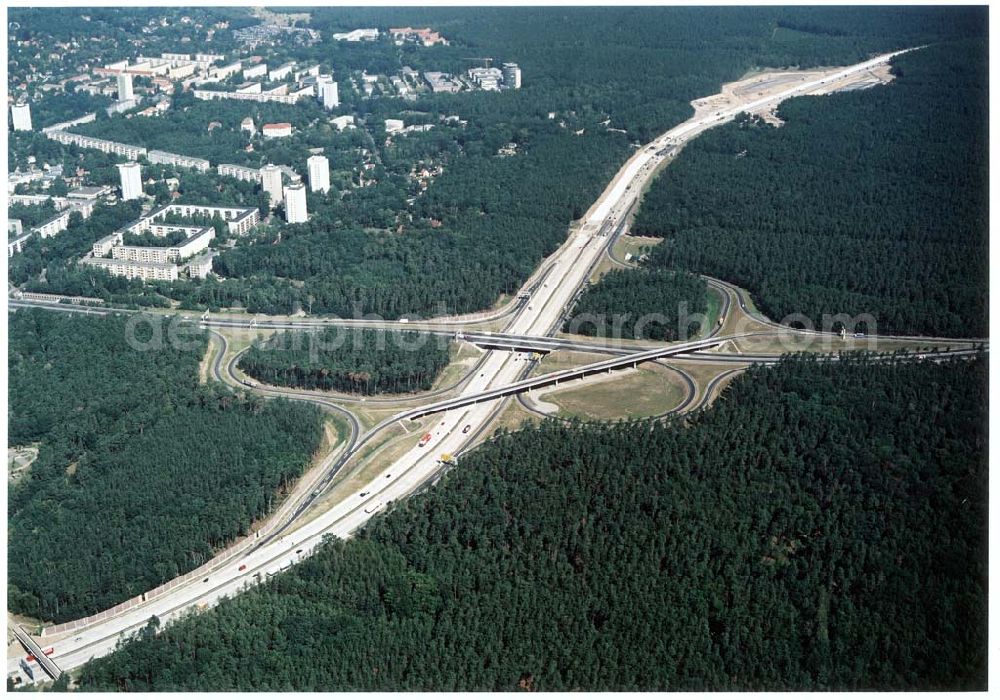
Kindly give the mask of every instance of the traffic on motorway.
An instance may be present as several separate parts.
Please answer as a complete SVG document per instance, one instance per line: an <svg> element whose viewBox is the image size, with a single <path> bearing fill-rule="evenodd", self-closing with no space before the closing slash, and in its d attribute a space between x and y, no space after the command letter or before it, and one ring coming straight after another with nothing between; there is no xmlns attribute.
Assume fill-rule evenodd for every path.
<svg viewBox="0 0 1000 700"><path fill-rule="evenodd" d="M51 660L64 672L113 650L122 635L141 629L154 614L164 623L189 610L208 607L274 575L307 556L328 537L348 537L373 516L431 482L490 426L509 395L537 385L525 380L532 363L517 362L517 353L496 345L505 339L513 346L551 342L553 349L574 347L613 353L636 353L595 363L589 370L597 371L677 353L685 357L728 340L715 330L710 338L671 348L612 347L551 338L562 323L576 295L622 229L642 187L669 153L701 133L745 111L781 101L885 62L902 52L894 52L847 68L830 77L801 84L771 97L751 100L717 115L697 117L668 131L638 151L628 160L563 247L547 259L522 291L517 302L485 319L510 319L502 334L465 333L467 339L490 347L453 397L395 415L364 434L352 412L326 399L329 409L339 411L350 423L353 433L342 452L328 457L316 482L309 484L304 496L275 515L273 526L260 540L214 561L204 572L128 609L79 626L59 638L44 637L46 648L52 646ZM415 433L413 446L352 493L344 495L317 514L308 508L371 435L394 422L413 428L412 420L435 414L430 428ZM256 325L269 328L316 327L324 322L262 321ZM432 330L453 333L462 320L428 323ZM224 369L219 364L223 355L219 353L214 372L236 382L232 363ZM206 327L219 327L242 322L206 317L199 320ZM61 311L104 313L109 311L57 305ZM247 386L266 395L289 395L297 393ZM8 671L17 670L21 659L8 659ZM323 401L314 395L298 391L302 400ZM12 299L11 306L40 304ZM721 378L702 395L704 403ZM753 356L735 355L745 364ZM725 356L712 354L713 362ZM381 327L402 327L397 323Z"/></svg>

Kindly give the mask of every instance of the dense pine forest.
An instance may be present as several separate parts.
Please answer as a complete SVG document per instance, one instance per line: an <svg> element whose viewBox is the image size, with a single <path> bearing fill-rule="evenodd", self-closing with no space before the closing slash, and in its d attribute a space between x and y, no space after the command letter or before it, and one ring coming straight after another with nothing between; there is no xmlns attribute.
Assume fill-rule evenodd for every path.
<svg viewBox="0 0 1000 700"><path fill-rule="evenodd" d="M792 357L773 368L754 368L735 382L710 410L685 421L582 426L551 422L500 436L465 458L436 488L399 504L349 541L332 541L317 554L269 583L90 664L81 671L84 690L862 690L985 690L987 540L986 361L886 363L859 356L834 363Z"/></svg>
<svg viewBox="0 0 1000 700"><path fill-rule="evenodd" d="M796 98L781 105L778 115L787 122L778 129L751 118L707 132L689 145L651 187L636 217L634 233L666 238L651 254L649 267L707 273L749 288L761 309L775 319L802 313L821 328L823 314L873 314L880 332L983 338L987 333L988 144L987 139L987 49L985 40L934 45L893 60L894 81L888 86L830 96Z"/></svg>
<svg viewBox="0 0 1000 700"><path fill-rule="evenodd" d="M252 346L239 359L239 369L262 382L282 386L365 394L388 393L403 393L429 390L440 373L449 362L449 345L446 339L415 332L387 332L378 330L330 328L313 333L285 331Z"/></svg>
<svg viewBox="0 0 1000 700"><path fill-rule="evenodd" d="M208 341L200 331L181 338L192 344L185 350L168 342L149 350L136 349L127 341L130 321L117 317L79 317L35 310L20 310L9 316L9 445L39 444L39 455L24 477L11 484L8 505L8 606L12 611L59 622L103 610L202 564L220 546L249 531L252 522L269 511L284 488L300 475L320 442L320 416L314 407L237 395L219 386L198 385L198 368ZM137 339L150 342L149 326L138 323Z"/></svg>
<svg viewBox="0 0 1000 700"><path fill-rule="evenodd" d="M614 270L605 275L598 284L587 288L574 306L572 315L564 324L564 331L591 336L601 336L625 339L646 339L670 341L687 338L698 333L701 328L700 317L691 319L695 314L704 315L708 310L708 295L706 283L697 276L665 270Z"/></svg>

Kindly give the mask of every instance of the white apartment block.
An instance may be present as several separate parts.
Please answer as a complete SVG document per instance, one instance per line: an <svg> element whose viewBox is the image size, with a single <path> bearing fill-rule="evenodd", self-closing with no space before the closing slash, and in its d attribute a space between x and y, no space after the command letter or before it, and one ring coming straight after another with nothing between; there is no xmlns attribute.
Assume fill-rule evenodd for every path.
<svg viewBox="0 0 1000 700"><path fill-rule="evenodd" d="M296 183L286 186L284 189L285 211L287 223L304 223L308 220L307 201L305 186L301 183Z"/></svg>
<svg viewBox="0 0 1000 700"><path fill-rule="evenodd" d="M82 117L72 120L55 124L48 127L44 127L41 131L45 134L56 131L63 131L74 126L82 124L94 122L96 119L96 113L90 113Z"/></svg>
<svg viewBox="0 0 1000 700"><path fill-rule="evenodd" d="M240 71L242 65L240 61L235 61L235 62L227 65L215 68L211 73L211 78L214 80L225 80Z"/></svg>
<svg viewBox="0 0 1000 700"><path fill-rule="evenodd" d="M207 172L210 168L210 161L203 159L177 154L156 150L150 150L147 155L149 162L155 164L165 164L194 169L203 172Z"/></svg>
<svg viewBox="0 0 1000 700"><path fill-rule="evenodd" d="M68 228L71 211L65 210L55 216L40 224L32 228L32 231L38 233L41 238L48 238Z"/></svg>
<svg viewBox="0 0 1000 700"><path fill-rule="evenodd" d="M29 232L27 233L23 233L12 239L8 239L8 258L13 257L13 255L22 251L26 242L30 239L34 232Z"/></svg>
<svg viewBox="0 0 1000 700"><path fill-rule="evenodd" d="M194 57L194 62L202 65L205 69L213 63L223 60L226 56L222 55L205 53L197 53Z"/></svg>
<svg viewBox="0 0 1000 700"><path fill-rule="evenodd" d="M268 72L268 80L274 82L282 80L291 74L295 66L295 63L286 63L279 67Z"/></svg>
<svg viewBox="0 0 1000 700"><path fill-rule="evenodd" d="M105 109L106 114L109 116L116 114L125 112L138 106L141 102L141 97L135 96L126 100L121 100L114 102Z"/></svg>
<svg viewBox="0 0 1000 700"><path fill-rule="evenodd" d="M191 258L185 268L189 276L204 278L211 270L212 253L206 252L215 235L215 227L202 225L195 226L170 224L158 221L172 214L182 217L204 216L209 217L219 216L225 221L231 235L244 235L259 223L259 211L254 208L170 204L160 207L142 218L94 243L90 254L81 259L81 263L101 268L113 275L150 280L177 280L179 275L178 262ZM179 244L167 247L123 245L124 233L151 233L157 236L164 236L175 231L184 232L187 237Z"/></svg>
<svg viewBox="0 0 1000 700"><path fill-rule="evenodd" d="M233 177L241 181L261 183L262 179L261 171L258 169L232 164L218 164L217 171L220 176L226 176Z"/></svg>
<svg viewBox="0 0 1000 700"><path fill-rule="evenodd" d="M116 245L111 250L112 259L144 263L161 263L176 262L176 257L169 255L167 248L162 248L154 246L138 246Z"/></svg>
<svg viewBox="0 0 1000 700"><path fill-rule="evenodd" d="M167 76L172 80L179 80L190 77L195 74L197 67L196 65L192 63L171 68L167 72Z"/></svg>
<svg viewBox="0 0 1000 700"><path fill-rule="evenodd" d="M30 109L30 105L26 103L18 103L11 106L12 123L15 131L32 131L32 125Z"/></svg>
<svg viewBox="0 0 1000 700"><path fill-rule="evenodd" d="M65 198L57 197L53 197L45 194L33 195L21 194L23 195L13 194L9 196L9 204L18 204L32 206L44 205L51 200L57 209L62 209L67 206L67 202Z"/></svg>
<svg viewBox="0 0 1000 700"><path fill-rule="evenodd" d="M505 86L512 89L517 89L521 88L521 70L517 63L503 63L502 65L503 81Z"/></svg>
<svg viewBox="0 0 1000 700"><path fill-rule="evenodd" d="M149 246L135 246L118 244L111 247L111 254L113 259L126 260L136 262L152 262L157 263L178 262L190 257L207 249L215 234L215 229L211 227L198 228L165 226L159 228L165 232L159 235L165 235L170 232L179 230L186 232L195 231L176 246L165 247Z"/></svg>
<svg viewBox="0 0 1000 700"><path fill-rule="evenodd" d="M346 128L355 128L355 119L353 115L344 115L333 118L331 122L339 131L343 131Z"/></svg>
<svg viewBox="0 0 1000 700"><path fill-rule="evenodd" d="M317 77L316 83L318 100L322 103L325 109L330 110L340 105L339 101L338 84L332 80L332 76L325 74Z"/></svg>
<svg viewBox="0 0 1000 700"><path fill-rule="evenodd" d="M84 264L103 269L111 275L148 280L174 281L178 279L178 268L176 264L172 263L137 262L104 258L96 258L88 256L80 260Z"/></svg>
<svg viewBox="0 0 1000 700"><path fill-rule="evenodd" d="M320 66L317 64L308 68L296 70L293 75L293 79L297 82L301 81L308 76L314 76L312 77L319 76Z"/></svg>
<svg viewBox="0 0 1000 700"><path fill-rule="evenodd" d="M367 41L373 41L378 39L380 31L376 28L359 28L349 32L339 33L333 33L332 38L337 41L346 41L350 42Z"/></svg>
<svg viewBox="0 0 1000 700"><path fill-rule="evenodd" d="M135 60L156 64L167 62L169 66L174 68L185 65L191 64L200 70L207 70L212 64L224 59L224 56L215 54L205 54L199 53L194 55L183 53L173 53L163 52L159 58L149 58L140 56Z"/></svg>
<svg viewBox="0 0 1000 700"><path fill-rule="evenodd" d="M132 79L131 74L123 72L117 75L117 86L118 100L123 101L130 100L134 98Z"/></svg>
<svg viewBox="0 0 1000 700"><path fill-rule="evenodd" d="M285 122L280 123L264 124L261 129L261 132L264 138L279 138L291 136L293 129L291 123Z"/></svg>
<svg viewBox="0 0 1000 700"><path fill-rule="evenodd" d="M277 167L279 167L282 171L284 175L289 179L289 183L294 183L299 182L303 179L296 171L290 167L286 165L281 165Z"/></svg>
<svg viewBox="0 0 1000 700"><path fill-rule="evenodd" d="M136 231L143 231L152 230L158 220L172 214L182 217L202 216L211 218L217 215L226 223L230 234L237 236L243 235L253 229L260 221L258 208L234 207L226 207L186 204L169 204L161 207L151 212L137 223L130 226L127 230Z"/></svg>
<svg viewBox="0 0 1000 700"><path fill-rule="evenodd" d="M205 279L212 270L213 254L207 253L190 260L187 266L188 275L192 278Z"/></svg>
<svg viewBox="0 0 1000 700"><path fill-rule="evenodd" d="M113 247L122 243L123 238L122 231L117 231L104 237L93 243L92 248L92 255L96 258L103 258L110 254Z"/></svg>
<svg viewBox="0 0 1000 700"><path fill-rule="evenodd" d="M482 89L487 90L498 90L500 82L504 75L500 68L473 68L468 70L468 77Z"/></svg>
<svg viewBox="0 0 1000 700"><path fill-rule="evenodd" d="M96 200L84 200L84 201L71 202L71 208L70 213L76 211L80 213L82 218L86 219L90 217L96 205Z"/></svg>
<svg viewBox="0 0 1000 700"><path fill-rule="evenodd" d="M85 219L91 215L94 204L92 202L73 206L63 208L59 213L47 220L32 228L30 233L38 233L41 238L48 238L68 228L71 215L75 212L80 213L81 217Z"/></svg>
<svg viewBox="0 0 1000 700"><path fill-rule="evenodd" d="M124 156L131 160L136 160L147 153L146 148L85 136L64 131L51 131L46 133L46 137L61 143L75 145L82 148L91 148L107 153L111 153Z"/></svg>
<svg viewBox="0 0 1000 700"><path fill-rule="evenodd" d="M268 93L230 92L210 90L193 90L193 95L196 99L207 100L229 99L260 102L276 102L286 104L294 104L304 97L312 95L311 86L310 88L284 95Z"/></svg>
<svg viewBox="0 0 1000 700"><path fill-rule="evenodd" d="M138 199L143 197L143 192L141 176L141 166L137 163L118 164L121 182L121 197L123 201Z"/></svg>
<svg viewBox="0 0 1000 700"><path fill-rule="evenodd" d="M314 155L307 159L308 174L310 190L314 192L328 192L330 187L329 168L329 160L325 156L319 155Z"/></svg>
<svg viewBox="0 0 1000 700"><path fill-rule="evenodd" d="M265 192L267 192L270 198L271 208L275 207L283 198L282 179L282 170L276 165L269 164L262 167L260 171L262 186Z"/></svg>
<svg viewBox="0 0 1000 700"><path fill-rule="evenodd" d="M245 80L249 80L252 78L264 76L269 72L266 63L261 63L253 66L242 69L242 76Z"/></svg>

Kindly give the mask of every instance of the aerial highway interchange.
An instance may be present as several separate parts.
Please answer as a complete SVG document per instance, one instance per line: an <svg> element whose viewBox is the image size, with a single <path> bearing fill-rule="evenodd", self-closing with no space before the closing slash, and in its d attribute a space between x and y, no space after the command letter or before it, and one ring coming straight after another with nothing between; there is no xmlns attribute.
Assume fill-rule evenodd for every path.
<svg viewBox="0 0 1000 700"><path fill-rule="evenodd" d="M424 487L443 471L442 454L458 455L480 442L514 395L551 383L670 356L678 360L730 365L703 388L698 401L692 387L683 406L702 407L723 382L752 362L774 362L774 352L728 352L728 342L779 335L823 336L819 331L795 331L751 313L742 291L720 280L707 280L723 300L720 316L724 321L697 340L667 346L648 342L612 343L557 334L574 299L606 256L616 263L612 245L627 230L628 216L646 184L669 155L699 134L746 111L759 109L796 95L813 94L884 63L902 52L893 52L828 74L722 111L694 117L635 151L562 247L544 261L519 294L498 310L463 318L396 321L325 319L234 318L221 313L188 319L211 333L214 341L213 378L271 398L277 396L314 402L337 414L350 427L346 441L337 446L256 534L234 545L201 568L106 613L46 629L37 641L41 648L52 647L51 661L64 672L111 651L122 637L142 628L153 615L163 622L212 605L295 564L329 537L347 537L386 507ZM235 330L315 329L329 325L419 330L446 335L483 348L483 354L455 384L415 398L397 412L366 429L348 407L360 400L248 383L236 367L239 354L228 349L226 333ZM337 484L337 477L367 457L363 449L393 425L410 426L412 446L387 464L380 464L363 486L323 502ZM549 375L531 375L535 365L529 354L574 350L611 356L608 360ZM890 344L911 341L950 347L938 355L972 355L979 351L975 340L878 337ZM108 313L114 310L35 301L15 296L9 300L11 308L39 307L79 313ZM428 424L431 440L418 445L416 439ZM734 330L737 316L750 323L748 331ZM8 659L8 673L16 671L20 657ZM367 399L368 405L377 405L380 399Z"/></svg>

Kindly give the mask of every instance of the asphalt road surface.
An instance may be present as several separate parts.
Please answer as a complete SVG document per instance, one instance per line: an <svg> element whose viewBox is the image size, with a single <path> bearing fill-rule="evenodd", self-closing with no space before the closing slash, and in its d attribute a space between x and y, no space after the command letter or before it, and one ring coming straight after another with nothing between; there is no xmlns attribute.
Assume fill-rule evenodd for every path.
<svg viewBox="0 0 1000 700"><path fill-rule="evenodd" d="M290 566L310 554L327 536L347 537L377 513L424 485L441 470L440 457L443 453L458 454L489 424L503 399L494 399L437 414L428 443L421 447L416 444L357 491L300 527L289 527L282 536L220 563L204 576L179 584L173 589L131 609L57 639L45 639L41 645L55 647L51 658L64 670L76 668L91 658L111 652L121 636L141 628L154 614L164 623L189 610L204 608ZM889 60L896 52L845 69L833 76L795 86L772 97L754 99L718 114L695 118L668 131L633 155L567 243L545 262L529 284L530 299L513 304L491 316L512 318L506 333L517 336L550 336L560 325L567 308L614 237L617 228L663 156L657 155L663 148L684 143L705 130L729 120L741 112L807 92ZM516 382L529 367L521 352L488 351L474 374L461 389L459 396L471 396ZM18 658L8 659L8 672L17 672Z"/></svg>

